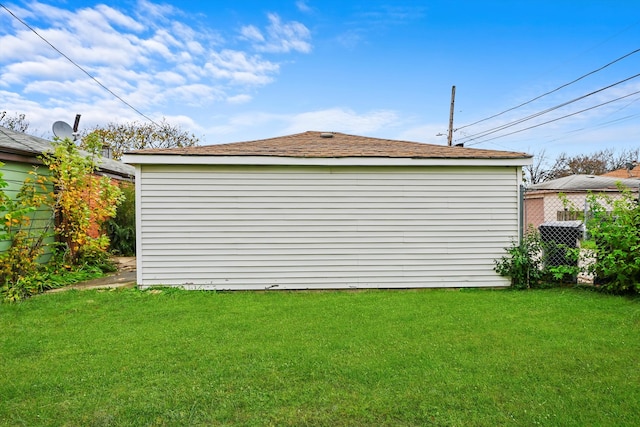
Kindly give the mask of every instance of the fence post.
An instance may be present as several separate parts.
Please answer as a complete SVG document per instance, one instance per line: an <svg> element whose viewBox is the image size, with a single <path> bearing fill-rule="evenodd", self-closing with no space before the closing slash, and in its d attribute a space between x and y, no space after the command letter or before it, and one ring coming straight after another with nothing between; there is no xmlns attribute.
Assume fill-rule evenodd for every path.
<svg viewBox="0 0 640 427"><path fill-rule="evenodd" d="M587 222L588 222L589 216L588 216L590 212L589 203L587 199L585 199L584 207L583 226L583 239L581 240L585 241L588 239Z"/></svg>

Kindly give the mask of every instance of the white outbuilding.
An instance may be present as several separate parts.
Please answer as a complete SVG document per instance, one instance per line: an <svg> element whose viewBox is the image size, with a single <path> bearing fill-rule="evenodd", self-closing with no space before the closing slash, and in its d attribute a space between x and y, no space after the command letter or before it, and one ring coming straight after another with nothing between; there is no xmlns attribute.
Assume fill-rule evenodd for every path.
<svg viewBox="0 0 640 427"><path fill-rule="evenodd" d="M161 285L220 290L475 287L509 286L508 280L495 274L493 261L504 255L504 250L518 237L521 218L520 193L522 167L531 163L531 156L525 153L454 147L364 137L332 132L309 132L256 141L183 148L141 150L125 154L124 161L136 167L137 279L139 288Z"/></svg>

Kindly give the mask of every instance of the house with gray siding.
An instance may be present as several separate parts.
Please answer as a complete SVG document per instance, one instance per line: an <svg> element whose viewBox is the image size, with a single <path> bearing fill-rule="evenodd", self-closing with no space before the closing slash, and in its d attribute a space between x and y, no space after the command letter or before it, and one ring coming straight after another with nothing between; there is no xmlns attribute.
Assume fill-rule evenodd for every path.
<svg viewBox="0 0 640 427"><path fill-rule="evenodd" d="M160 285L219 290L471 287L508 286L509 281L493 272L494 262L518 235L520 217L519 194L523 166L531 163L531 156L524 153L453 147L366 137L333 132L306 132L298 134L254 141L194 147L143 150L126 153L123 160L135 166L137 233L137 282L141 288Z"/></svg>

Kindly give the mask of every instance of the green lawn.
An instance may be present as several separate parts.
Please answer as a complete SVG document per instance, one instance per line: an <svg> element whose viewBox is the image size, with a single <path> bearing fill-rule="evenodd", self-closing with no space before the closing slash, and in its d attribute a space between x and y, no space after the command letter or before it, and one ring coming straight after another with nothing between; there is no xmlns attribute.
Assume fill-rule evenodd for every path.
<svg viewBox="0 0 640 427"><path fill-rule="evenodd" d="M637 426L640 419L640 301L577 290L559 289L524 292L480 290L364 291L356 292L243 292L227 293L168 291L73 291L38 296L19 304L0 304L0 421L1 425L50 426L190 425L453 426L539 425L548 426Z"/></svg>

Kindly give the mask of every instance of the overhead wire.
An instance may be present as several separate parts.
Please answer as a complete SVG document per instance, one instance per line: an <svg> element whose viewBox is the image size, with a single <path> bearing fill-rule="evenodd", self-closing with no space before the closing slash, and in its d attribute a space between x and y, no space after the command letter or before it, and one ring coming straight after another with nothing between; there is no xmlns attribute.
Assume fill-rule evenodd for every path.
<svg viewBox="0 0 640 427"><path fill-rule="evenodd" d="M610 126L610 125L630 120L639 116L640 116L640 113L635 113L629 115L598 123L592 125L584 126L580 128L567 131L564 132L565 135L579 133L593 129L602 128ZM614 110L603 117L604 118L610 117L619 112L627 108L636 102L640 101L640 97L635 98L620 107ZM552 139L547 142L553 142L561 140L565 137L562 136L554 135L553 139ZM546 136L548 137L543 137L543 139L549 138L552 136ZM494 142L493 144L500 145Z"/></svg>
<svg viewBox="0 0 640 427"><path fill-rule="evenodd" d="M504 137L518 133L535 128L551 123L588 111L629 97L638 94L640 94L640 90L639 90L617 98L610 100L594 106L559 117L534 125L508 133L500 135L473 143L467 145L469 146L487 142ZM476 138L479 139L480 137Z"/></svg>
<svg viewBox="0 0 640 427"><path fill-rule="evenodd" d="M502 115L506 113L527 105L548 95L558 91L602 70L636 53L640 52L640 47L606 64L575 79L552 90L544 93L527 101L515 106L493 115L455 129L457 131L486 121Z"/></svg>
<svg viewBox="0 0 640 427"><path fill-rule="evenodd" d="M635 78L640 77L640 73L624 79L571 100L535 113L530 115L484 131L462 137L456 141L466 143L487 136L506 129L541 116L550 112L584 99L626 82Z"/></svg>
<svg viewBox="0 0 640 427"><path fill-rule="evenodd" d="M27 23L15 14L3 4L0 2L0 7L7 11L10 15L21 23L58 53L81 71L106 91L132 110L152 123L157 126L161 126L158 123L125 100L102 83L95 77L78 64L72 59L56 47Z"/></svg>
<svg viewBox="0 0 640 427"><path fill-rule="evenodd" d="M578 133L592 129L604 128L612 124L623 122L634 118L640 116L640 113L635 113L626 116L613 119L591 125L568 131L565 132L565 134L573 134ZM632 100L621 107L606 115L604 118L610 117L615 114L625 109L636 102L640 101L640 97L639 97ZM561 136L549 141L550 142L561 140L563 137Z"/></svg>

